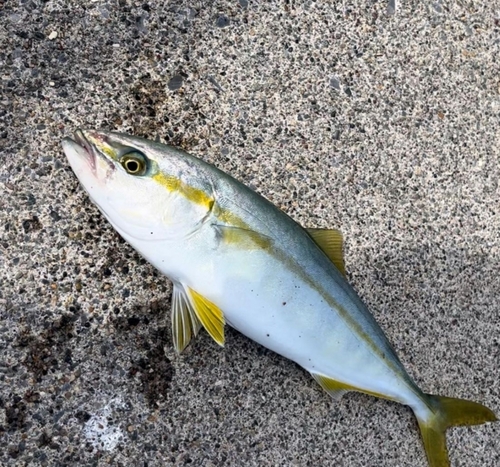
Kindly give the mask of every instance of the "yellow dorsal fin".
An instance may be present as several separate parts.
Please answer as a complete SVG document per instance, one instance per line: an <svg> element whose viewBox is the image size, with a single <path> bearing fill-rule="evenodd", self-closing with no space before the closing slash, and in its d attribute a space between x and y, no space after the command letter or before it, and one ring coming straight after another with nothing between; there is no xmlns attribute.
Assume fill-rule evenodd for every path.
<svg viewBox="0 0 500 467"><path fill-rule="evenodd" d="M225 319L222 311L214 304L203 296L192 289L188 288L192 306L198 319L209 334L219 345L224 346L224 331Z"/></svg>
<svg viewBox="0 0 500 467"><path fill-rule="evenodd" d="M198 319L193 307L190 302L184 289L180 285L174 284L172 298L172 317L171 317L173 341L175 350L179 353L188 345L192 338L196 336L201 326L201 323Z"/></svg>
<svg viewBox="0 0 500 467"><path fill-rule="evenodd" d="M345 267L343 255L343 238L342 234L339 230L331 229L326 229L308 228L307 231L311 237L318 246L329 258L341 273L345 276Z"/></svg>

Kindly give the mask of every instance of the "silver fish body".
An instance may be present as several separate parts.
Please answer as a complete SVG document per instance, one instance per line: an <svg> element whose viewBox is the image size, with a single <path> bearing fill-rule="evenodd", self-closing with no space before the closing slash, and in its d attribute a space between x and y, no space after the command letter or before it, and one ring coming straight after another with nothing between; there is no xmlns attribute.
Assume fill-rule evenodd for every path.
<svg viewBox="0 0 500 467"><path fill-rule="evenodd" d="M444 433L447 427L459 424L472 424L495 420L494 413L480 404L424 394L408 375L373 316L347 281L335 259L339 253L336 232L306 230L265 199L220 170L178 149L132 136L108 132L78 131L74 140L64 139L63 146L74 171L91 197L118 232L138 251L173 282L172 324L174 344L180 352L203 326L220 345L224 343L224 324L228 324L255 341L297 363L311 373L321 386L335 398L350 390L360 391L406 404L413 409L418 419L430 465L434 467L449 466Z"/></svg>

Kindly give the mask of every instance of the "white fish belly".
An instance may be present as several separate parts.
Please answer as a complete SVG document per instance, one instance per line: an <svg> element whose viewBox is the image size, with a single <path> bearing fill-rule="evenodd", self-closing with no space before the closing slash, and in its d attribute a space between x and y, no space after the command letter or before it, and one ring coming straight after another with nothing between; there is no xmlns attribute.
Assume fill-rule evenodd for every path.
<svg viewBox="0 0 500 467"><path fill-rule="evenodd" d="M387 358L380 355L352 330L337 310L327 303L320 293L284 267L277 259L264 252L249 251L231 255L215 255L211 260L207 258L191 273L194 280L192 287L215 303L224 313L227 323L251 339L293 361L312 373L318 373L367 391L382 394L389 398L405 403L413 401L415 396L401 377L390 365ZM206 274L212 272L209 281Z"/></svg>
<svg viewBox="0 0 500 467"><path fill-rule="evenodd" d="M293 361L312 373L317 373L366 391L384 395L389 398L410 405L415 402L415 395L405 382L399 362L395 362L375 350L349 326L337 309L333 308L314 287L289 270L276 258L264 250L258 249L214 248L213 237L205 236L202 242L200 237L188 241L163 243L145 242L141 245L131 241L152 264L173 280L191 288L217 305L223 312L227 323L251 339ZM332 279L332 295L335 286Z"/></svg>

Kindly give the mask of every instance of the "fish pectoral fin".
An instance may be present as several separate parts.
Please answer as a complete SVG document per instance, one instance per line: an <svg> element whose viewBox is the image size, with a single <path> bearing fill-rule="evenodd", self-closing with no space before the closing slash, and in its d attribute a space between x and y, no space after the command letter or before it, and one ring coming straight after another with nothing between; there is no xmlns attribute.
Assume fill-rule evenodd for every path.
<svg viewBox="0 0 500 467"><path fill-rule="evenodd" d="M306 230L316 244L328 257L341 273L345 276L345 266L343 252L343 238L342 234L339 230L333 229L307 228Z"/></svg>
<svg viewBox="0 0 500 467"><path fill-rule="evenodd" d="M212 302L200 294L189 287L188 287L190 303L198 320L210 335L219 345L224 346L225 339L224 334L225 319L222 311Z"/></svg>
<svg viewBox="0 0 500 467"><path fill-rule="evenodd" d="M340 399L347 391L351 390L351 387L342 383L320 374L315 373L311 373L312 376L321 387L336 401L340 400Z"/></svg>
<svg viewBox="0 0 500 467"><path fill-rule="evenodd" d="M175 350L179 353L181 353L189 343L193 337L195 337L202 325L184 289L181 285L174 284L173 288L171 312L171 317L173 341Z"/></svg>
<svg viewBox="0 0 500 467"><path fill-rule="evenodd" d="M224 243L247 249L254 249L258 248L263 249L269 249L272 243L271 238L254 230L231 226L217 224L215 226L219 233L222 241Z"/></svg>

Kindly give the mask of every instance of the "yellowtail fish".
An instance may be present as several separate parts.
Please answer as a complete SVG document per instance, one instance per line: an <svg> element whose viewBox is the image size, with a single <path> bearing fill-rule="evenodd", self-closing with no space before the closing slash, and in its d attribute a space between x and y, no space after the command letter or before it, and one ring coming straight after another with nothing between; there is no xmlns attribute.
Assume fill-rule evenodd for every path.
<svg viewBox="0 0 500 467"><path fill-rule="evenodd" d="M483 405L469 401L425 394L409 376L374 318L344 276L341 234L336 230L305 229L261 196L218 169L174 147L123 134L101 131L77 130L74 139L64 138L63 148L75 173L95 204L124 239L173 282L172 330L175 349L180 353L203 326L218 344L224 345L224 328L227 324L264 346L298 363L336 400L347 391L357 391L409 405L416 415L430 466L444 467L449 465L444 431L450 426L479 424L496 420L495 414Z"/></svg>

